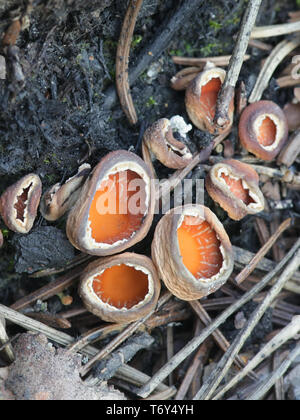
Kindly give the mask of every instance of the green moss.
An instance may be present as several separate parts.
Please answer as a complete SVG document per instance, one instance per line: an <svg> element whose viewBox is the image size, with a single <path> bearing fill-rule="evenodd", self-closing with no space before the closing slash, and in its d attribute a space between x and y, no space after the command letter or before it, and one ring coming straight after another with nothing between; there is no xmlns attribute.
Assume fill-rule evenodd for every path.
<svg viewBox="0 0 300 420"><path fill-rule="evenodd" d="M300 0L296 0L296 3L299 8L300 6Z"/></svg>
<svg viewBox="0 0 300 420"><path fill-rule="evenodd" d="M148 108L154 106L158 105L157 104L156 100L151 96L150 96L146 103L146 105Z"/></svg>

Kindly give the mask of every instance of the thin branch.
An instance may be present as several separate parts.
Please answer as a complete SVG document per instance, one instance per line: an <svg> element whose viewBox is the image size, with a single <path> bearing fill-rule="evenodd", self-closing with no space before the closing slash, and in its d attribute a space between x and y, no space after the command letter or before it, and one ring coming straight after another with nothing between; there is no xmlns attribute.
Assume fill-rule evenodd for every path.
<svg viewBox="0 0 300 420"><path fill-rule="evenodd" d="M6 332L5 324L5 320L1 315L0 317L0 351L4 348L5 353L7 357L10 362L14 361L14 354L13 349L10 343L9 342L9 338Z"/></svg>
<svg viewBox="0 0 300 420"><path fill-rule="evenodd" d="M300 21L295 21L297 22L273 25L263 26L254 28L251 34L251 39L266 38L273 37L277 37L281 35L285 35L300 31Z"/></svg>
<svg viewBox="0 0 300 420"><path fill-rule="evenodd" d="M297 335L300 330L300 315L294 317L290 323L284 328L263 347L248 363L246 367L240 372L231 379L225 386L218 390L217 394L212 398L215 400L219 399L234 386L239 382L246 376L249 371L255 369L258 365L286 342Z"/></svg>
<svg viewBox="0 0 300 420"><path fill-rule="evenodd" d="M206 326L208 326L212 321L210 317L200 302L196 300L197 301L190 301L189 303L200 319L204 324ZM221 349L222 349L225 353L230 346L230 344L228 341L219 329L216 329L212 334L214 339ZM239 368L246 366L242 359L238 356L237 356L235 360L235 365ZM253 375L254 378L256 378L256 375Z"/></svg>
<svg viewBox="0 0 300 420"><path fill-rule="evenodd" d="M259 384L253 393L244 400L259 400L263 398L263 397L271 388L285 373L290 367L293 362L300 354L300 342L298 342L294 350L292 350L283 363L279 366L277 370L271 373L268 378L264 380L261 384Z"/></svg>
<svg viewBox="0 0 300 420"><path fill-rule="evenodd" d="M284 58L300 45L300 38L298 37L291 40L285 40L279 43L273 50L269 56L266 60L261 70L255 85L249 99L250 104L260 100L264 91L268 86L271 78L279 64L281 63Z"/></svg>
<svg viewBox="0 0 300 420"><path fill-rule="evenodd" d="M261 260L269 251L277 240L292 224L292 220L293 219L289 218L282 223L277 230L269 239L265 244L258 252L248 265L240 272L238 276L235 277L235 283L240 284L247 279L248 276L254 271L258 264Z"/></svg>
<svg viewBox="0 0 300 420"><path fill-rule="evenodd" d="M178 184L199 164L207 161L211 154L213 149L214 149L225 139L226 139L231 132L231 128L230 128L226 130L225 129L224 133L214 138L212 142L205 148L195 155L190 163L184 168L173 173L171 177L167 180L160 184L159 192L157 190L157 199L159 199L165 195L170 193L171 191L175 189Z"/></svg>
<svg viewBox="0 0 300 420"><path fill-rule="evenodd" d="M0 304L0 313L4 318L29 331L45 334L47 338L63 346L67 346L74 342L74 338L67 334L47 326L40 322L32 319L4 305ZM130 366L125 364L116 372L116 377L127 381L139 386L144 384L151 379L149 376ZM100 350L89 345L82 349L81 353L93 358ZM169 389L166 385L162 384L158 387L158 391L165 391Z"/></svg>
<svg viewBox="0 0 300 420"><path fill-rule="evenodd" d="M200 346L195 356L194 357L193 361L187 370L184 378L176 395L175 400L183 400L186 395L194 377L196 372L198 371L199 367L203 366L204 361L205 357L209 354L210 349L212 348L214 344L213 340L208 339Z"/></svg>
<svg viewBox="0 0 300 420"><path fill-rule="evenodd" d="M199 71L202 67L203 69L207 63L207 62L211 62L217 66L220 67L224 67L228 66L232 57L233 56L229 55L227 56L210 57L202 58L192 57L172 56L172 59L174 63L178 65L189 66L195 66L200 67ZM251 56L246 54L243 58L243 61L247 61L249 60Z"/></svg>
<svg viewBox="0 0 300 420"><path fill-rule="evenodd" d="M32 293L25 296L24 298L20 299L12 305L11 304L11 308L18 311L34 303L39 299L44 300L55 295L56 294L61 292L75 283L80 275L80 271L76 268L65 275L61 277L41 288L37 290Z"/></svg>
<svg viewBox="0 0 300 420"><path fill-rule="evenodd" d="M151 44L146 46L140 54L136 61L136 64L129 70L129 81L131 85L135 82L140 75L148 68L153 61L157 60L168 46L174 35L185 23L189 21L190 16L196 12L200 5L204 3L203 0L185 0L183 3L181 2L176 10L169 20L162 22L161 26L157 29L155 38ZM110 87L105 93L104 109L110 109L115 105L117 98L115 87Z"/></svg>
<svg viewBox="0 0 300 420"><path fill-rule="evenodd" d="M230 120L228 114L229 105L231 102L234 95L235 87L241 70L248 45L252 28L254 27L262 0L253 0L249 2L242 21L240 30L226 76L225 80L219 95L217 103L215 119L216 124L220 127L223 127L228 124Z"/></svg>
<svg viewBox="0 0 300 420"><path fill-rule="evenodd" d="M282 290L285 283L290 279L294 272L296 272L300 265L300 250L298 250L291 261L280 276L274 285L267 294L263 301L258 306L252 314L247 322L236 337L228 350L224 355L202 387L196 395L194 399L197 400L209 400L232 365L234 359L255 327L261 319L267 309Z"/></svg>
<svg viewBox="0 0 300 420"><path fill-rule="evenodd" d="M172 296L170 292L166 292L159 300L156 308L147 315L140 320L132 323L120 334L99 352L86 364L80 369L81 376L85 376L94 364L95 362L99 361L107 356L115 349L127 339L135 332L139 329L139 328L153 313L167 302Z"/></svg>

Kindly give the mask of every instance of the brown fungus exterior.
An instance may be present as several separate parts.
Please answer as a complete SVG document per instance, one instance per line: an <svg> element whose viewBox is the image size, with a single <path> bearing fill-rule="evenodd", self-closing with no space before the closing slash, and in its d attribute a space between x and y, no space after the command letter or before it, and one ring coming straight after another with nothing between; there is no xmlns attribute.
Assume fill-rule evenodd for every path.
<svg viewBox="0 0 300 420"><path fill-rule="evenodd" d="M91 173L83 186L77 202L68 215L66 230L69 239L73 246L85 253L92 255L105 256L119 253L141 241L147 235L152 223L155 205L155 186L151 179L151 173L149 168L142 159L133 153L120 150L108 154L101 160Z"/></svg>
<svg viewBox="0 0 300 420"><path fill-rule="evenodd" d="M286 116L280 107L272 101L259 101L248 106L242 113L239 124L239 136L242 146L257 157L267 161L273 160L278 154L286 142L288 137L288 125Z"/></svg>
<svg viewBox="0 0 300 420"><path fill-rule="evenodd" d="M211 198L219 204L228 214L233 220L240 220L250 214L256 214L264 210L264 197L259 187L259 177L255 170L249 165L233 159L229 159L215 165L210 170L205 181L207 191Z"/></svg>
<svg viewBox="0 0 300 420"><path fill-rule="evenodd" d="M180 132L180 127L178 127L178 132L183 139L184 140L186 136L186 132L190 130L192 127L185 124L183 118L177 116L170 119L163 118L154 123L146 130L143 138L143 142L159 161L167 167L173 169L181 169L186 167L192 160L192 155L189 149L183 142L178 140L173 136L176 131L176 126L183 126L184 130L182 134Z"/></svg>
<svg viewBox="0 0 300 420"><path fill-rule="evenodd" d="M32 228L37 215L37 211L40 201L42 190L42 184L38 175L34 174L28 174L7 189L0 197L0 213L6 226L12 231L23 234L27 234Z"/></svg>
<svg viewBox="0 0 300 420"><path fill-rule="evenodd" d="M231 126L233 122L234 108L234 98L232 99L228 110L229 124L224 128L218 127L214 121L218 96L226 77L226 71L222 68L207 66L205 70L202 72L191 82L186 90L185 102L187 112L191 120L198 129L205 131L207 131L213 134L221 134Z"/></svg>
<svg viewBox="0 0 300 420"><path fill-rule="evenodd" d="M107 322L128 323L140 319L145 316L155 309L160 293L160 281L155 267L151 259L145 256L127 252L119 255L96 260L87 267L81 277L79 289L79 293L87 309L94 314Z"/></svg>
<svg viewBox="0 0 300 420"><path fill-rule="evenodd" d="M0 228L0 247L1 249L4 243L4 239L3 234L1 230Z"/></svg>
<svg viewBox="0 0 300 420"><path fill-rule="evenodd" d="M176 297L187 301L196 300L215 292L226 282L233 270L234 259L232 247L228 236L223 226L214 213L204 206L191 204L173 209L163 216L156 228L152 245L152 258L165 285Z"/></svg>
<svg viewBox="0 0 300 420"><path fill-rule="evenodd" d="M69 179L62 185L58 183L53 186L47 191L43 194L40 205L40 211L43 217L47 220L52 222L57 220L63 216L67 211L71 209L76 202L80 194L81 188L90 172L90 164L83 164L79 169L77 174L73 177Z"/></svg>

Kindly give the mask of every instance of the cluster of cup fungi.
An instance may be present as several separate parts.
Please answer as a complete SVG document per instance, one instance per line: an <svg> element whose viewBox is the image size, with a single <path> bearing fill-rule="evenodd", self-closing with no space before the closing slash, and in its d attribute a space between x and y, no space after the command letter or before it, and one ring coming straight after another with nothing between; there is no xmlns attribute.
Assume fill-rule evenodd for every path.
<svg viewBox="0 0 300 420"><path fill-rule="evenodd" d="M0 213L4 222L11 231L26 234L31 230L39 208L44 218L52 222L67 213L66 234L73 246L82 252L97 257L81 274L79 293L87 309L105 321L125 323L139 319L155 309L160 293L162 280L171 293L180 299L188 301L199 299L216 291L227 281L233 270L234 258L231 242L222 224L210 209L199 204L189 204L182 207L181 212L172 209L162 217L156 227L151 249L151 257L125 251L145 238L152 224L157 195L152 180L153 173L147 163L136 154L123 150L106 155L92 170L88 164L81 166L77 174L62 185L58 184L42 195L42 186L38 175L29 174L7 189L0 198ZM240 220L247 215L256 214L264 210L264 197L259 187L259 177L255 170L247 164L231 158L211 166L205 182L207 192L228 214L231 219ZM280 152L288 140L288 125L286 116L278 105L269 101L260 101L245 107L239 119L239 142L246 150L265 161L272 161ZM224 69L208 66L190 81L186 90L186 109L192 123L199 129L215 134L221 134L214 121L217 99L226 75ZM183 140L190 128L180 116L170 119L162 118L146 130L142 141L154 157L170 169L182 169L194 158ZM127 203L133 193L128 186L132 180L139 180L142 205L139 214L133 214ZM116 211L112 214L99 211L99 204L104 193L117 198ZM235 103L233 99L229 107L230 124L233 124ZM181 132L181 140L175 135L175 131ZM121 204L127 211L118 211Z"/></svg>

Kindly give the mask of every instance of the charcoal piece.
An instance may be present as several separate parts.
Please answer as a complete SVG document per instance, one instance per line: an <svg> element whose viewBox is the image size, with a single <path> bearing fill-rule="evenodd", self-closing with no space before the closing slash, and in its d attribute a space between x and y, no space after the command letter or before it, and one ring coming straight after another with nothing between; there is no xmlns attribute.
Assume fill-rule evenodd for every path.
<svg viewBox="0 0 300 420"><path fill-rule="evenodd" d="M47 226L37 228L27 235L17 235L13 241L16 248L15 268L18 273L27 273L31 274L42 269L55 268L61 268L74 258L75 254L75 250L74 249L67 239L64 233L55 227Z"/></svg>

